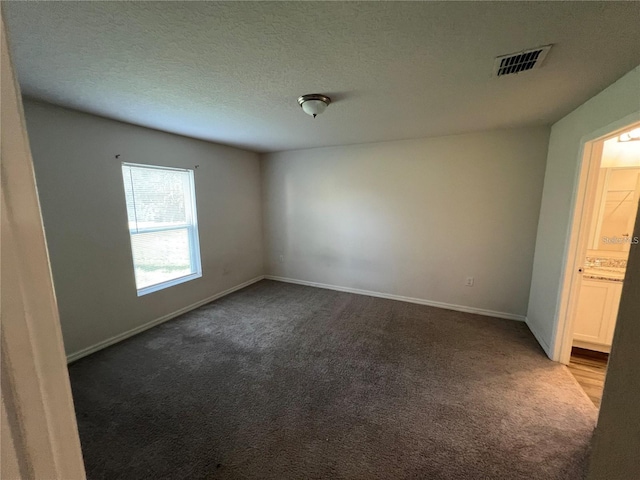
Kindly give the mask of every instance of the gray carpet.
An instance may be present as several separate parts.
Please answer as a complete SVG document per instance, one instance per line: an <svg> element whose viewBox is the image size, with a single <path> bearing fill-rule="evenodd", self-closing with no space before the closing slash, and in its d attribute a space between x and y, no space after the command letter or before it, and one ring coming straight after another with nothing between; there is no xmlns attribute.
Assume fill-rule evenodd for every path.
<svg viewBox="0 0 640 480"><path fill-rule="evenodd" d="M497 319L393 301L264 280L249 287L72 364L69 368L88 477L92 479L505 479L582 479L588 448L597 411L564 366L548 361L524 323Z"/></svg>

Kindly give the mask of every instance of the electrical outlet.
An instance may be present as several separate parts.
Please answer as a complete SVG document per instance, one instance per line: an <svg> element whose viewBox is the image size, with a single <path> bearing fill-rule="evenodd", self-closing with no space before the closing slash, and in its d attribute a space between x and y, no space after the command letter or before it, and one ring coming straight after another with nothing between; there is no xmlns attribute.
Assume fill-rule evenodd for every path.
<svg viewBox="0 0 640 480"><path fill-rule="evenodd" d="M279 258L280 263L284 263L284 255L280 255Z"/></svg>
<svg viewBox="0 0 640 480"><path fill-rule="evenodd" d="M467 277L465 282L465 286L472 287L474 284L474 277Z"/></svg>

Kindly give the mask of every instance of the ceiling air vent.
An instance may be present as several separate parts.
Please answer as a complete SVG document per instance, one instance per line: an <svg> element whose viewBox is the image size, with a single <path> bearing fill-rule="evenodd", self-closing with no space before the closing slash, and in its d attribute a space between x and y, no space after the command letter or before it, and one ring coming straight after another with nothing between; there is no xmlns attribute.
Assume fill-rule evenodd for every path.
<svg viewBox="0 0 640 480"><path fill-rule="evenodd" d="M494 73L496 77L514 74L540 67L552 45L548 45L540 47L497 57L495 58Z"/></svg>

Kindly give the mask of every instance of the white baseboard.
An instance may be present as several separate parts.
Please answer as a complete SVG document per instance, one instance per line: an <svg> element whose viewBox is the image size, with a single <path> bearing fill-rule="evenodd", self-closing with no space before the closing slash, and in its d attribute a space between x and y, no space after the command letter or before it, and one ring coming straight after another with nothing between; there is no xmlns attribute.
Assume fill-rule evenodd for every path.
<svg viewBox="0 0 640 480"><path fill-rule="evenodd" d="M553 360L553 356L550 353L551 350L549 344L545 341L540 332L536 324L531 321L527 316L525 322L534 336L549 358Z"/></svg>
<svg viewBox="0 0 640 480"><path fill-rule="evenodd" d="M252 279L190 305L134 328L74 353L67 355L67 362L70 363L121 341L151 328L174 318L185 313L241 289L266 278L262 275Z"/></svg>
<svg viewBox="0 0 640 480"><path fill-rule="evenodd" d="M514 314L452 304L416 298L352 288L307 281L270 275L265 275L265 279L297 284L351 293L364 295L388 299L430 306L451 310L505 319L520 321L525 321L525 316Z"/></svg>

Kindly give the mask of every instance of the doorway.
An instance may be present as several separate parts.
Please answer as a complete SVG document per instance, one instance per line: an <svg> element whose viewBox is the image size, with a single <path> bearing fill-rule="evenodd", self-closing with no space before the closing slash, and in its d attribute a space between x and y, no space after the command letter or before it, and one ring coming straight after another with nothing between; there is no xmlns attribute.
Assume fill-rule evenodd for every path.
<svg viewBox="0 0 640 480"><path fill-rule="evenodd" d="M607 363L615 328L630 247L640 241L632 232L640 198L640 123L636 123L585 144L583 165L581 174L582 196L578 195L572 237L575 256L567 261L566 270L570 278L570 286L562 295L567 301L566 316L560 319L559 329L564 325L561 358L595 405L599 406L605 379Z"/></svg>

